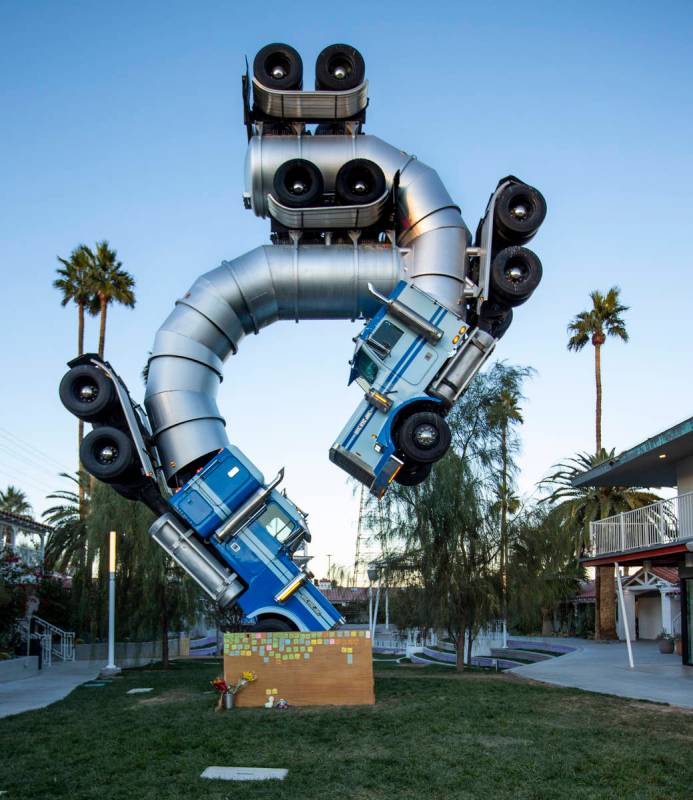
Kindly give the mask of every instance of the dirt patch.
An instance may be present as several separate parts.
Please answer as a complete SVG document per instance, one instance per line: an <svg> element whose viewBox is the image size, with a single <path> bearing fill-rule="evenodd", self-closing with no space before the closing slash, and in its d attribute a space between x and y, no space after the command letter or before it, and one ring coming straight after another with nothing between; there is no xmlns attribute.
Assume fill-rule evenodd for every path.
<svg viewBox="0 0 693 800"><path fill-rule="evenodd" d="M185 702L197 696L197 693L179 690L171 690L152 697L148 697L137 701L137 705L161 705L175 703Z"/></svg>

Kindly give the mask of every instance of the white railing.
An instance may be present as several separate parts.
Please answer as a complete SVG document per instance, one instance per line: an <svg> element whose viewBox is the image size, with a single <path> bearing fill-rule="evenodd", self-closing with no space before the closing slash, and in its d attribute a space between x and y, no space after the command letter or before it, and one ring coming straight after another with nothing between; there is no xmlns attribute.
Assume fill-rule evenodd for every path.
<svg viewBox="0 0 693 800"><path fill-rule="evenodd" d="M30 617L21 620L18 627L22 636L26 642L28 655L31 639L39 639L41 644L43 666L50 666L54 657L64 661L75 661L75 636L74 632L65 631L35 615Z"/></svg>
<svg viewBox="0 0 693 800"><path fill-rule="evenodd" d="M590 554L593 556L648 548L693 538L693 491L669 499L590 523Z"/></svg>

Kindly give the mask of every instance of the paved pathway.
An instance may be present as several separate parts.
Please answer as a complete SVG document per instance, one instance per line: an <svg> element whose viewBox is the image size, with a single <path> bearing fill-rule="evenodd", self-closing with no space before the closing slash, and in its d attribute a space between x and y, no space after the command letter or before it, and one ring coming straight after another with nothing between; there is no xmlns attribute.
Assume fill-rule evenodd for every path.
<svg viewBox="0 0 693 800"><path fill-rule="evenodd" d="M65 697L77 686L94 678L100 673L103 663L91 661L74 661L76 662L56 663L40 671L35 676L0 683L0 718L44 707Z"/></svg>
<svg viewBox="0 0 693 800"><path fill-rule="evenodd" d="M550 660L522 666L512 669L513 674L556 685L574 687L590 691L666 703L675 706L693 708L693 667L682 665L680 656L659 654L657 642L638 641L633 643L634 669L629 669L625 642L597 642L579 639L555 639L556 642L577 647L576 651Z"/></svg>

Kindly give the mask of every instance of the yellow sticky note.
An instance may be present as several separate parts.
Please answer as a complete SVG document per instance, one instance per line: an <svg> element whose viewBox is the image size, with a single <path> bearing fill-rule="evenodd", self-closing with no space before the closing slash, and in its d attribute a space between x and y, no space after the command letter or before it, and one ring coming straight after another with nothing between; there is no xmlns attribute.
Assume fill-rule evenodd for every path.
<svg viewBox="0 0 693 800"><path fill-rule="evenodd" d="M272 689L272 694L274 695L278 694L278 690L275 688Z"/></svg>
<svg viewBox="0 0 693 800"><path fill-rule="evenodd" d="M313 651L313 647L308 645L307 650L308 653L312 653Z"/></svg>
<svg viewBox="0 0 693 800"><path fill-rule="evenodd" d="M271 689L266 689L265 691L266 695L271 695L272 691Z"/></svg>

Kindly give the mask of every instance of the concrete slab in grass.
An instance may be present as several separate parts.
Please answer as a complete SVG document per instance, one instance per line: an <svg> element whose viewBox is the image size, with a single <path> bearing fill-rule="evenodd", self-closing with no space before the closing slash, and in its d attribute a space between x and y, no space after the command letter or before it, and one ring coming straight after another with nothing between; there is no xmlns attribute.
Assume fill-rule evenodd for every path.
<svg viewBox="0 0 693 800"><path fill-rule="evenodd" d="M234 781L283 780L288 773L287 769L272 768L228 767L211 766L206 768L201 775L201 778Z"/></svg>
<svg viewBox="0 0 693 800"><path fill-rule="evenodd" d="M153 691L153 687L149 688L142 687L140 688L133 688L127 691L126 694L131 695L135 694L148 693L152 691Z"/></svg>

